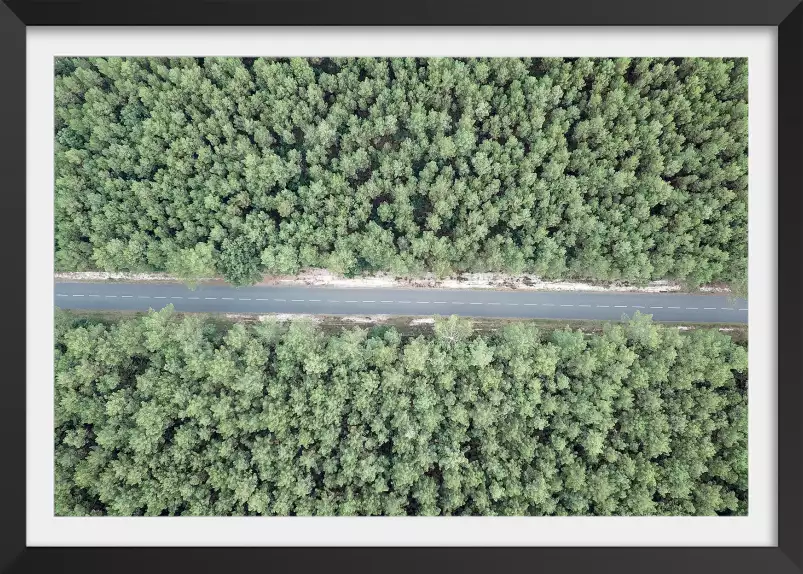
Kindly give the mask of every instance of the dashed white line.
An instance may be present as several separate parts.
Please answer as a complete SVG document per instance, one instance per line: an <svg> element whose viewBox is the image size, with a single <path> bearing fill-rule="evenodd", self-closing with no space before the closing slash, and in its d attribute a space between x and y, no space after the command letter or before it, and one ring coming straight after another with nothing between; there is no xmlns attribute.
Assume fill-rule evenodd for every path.
<svg viewBox="0 0 803 574"><path fill-rule="evenodd" d="M575 305L571 304L562 304L559 306L564 307L572 307Z"/></svg>
<svg viewBox="0 0 803 574"><path fill-rule="evenodd" d="M472 302L469 304L474 305L481 305L484 303L480 302Z"/></svg>
<svg viewBox="0 0 803 574"><path fill-rule="evenodd" d="M223 297L222 299L225 300L234 300L234 298Z"/></svg>
<svg viewBox="0 0 803 574"><path fill-rule="evenodd" d="M161 299L165 299L168 297L164 296L154 296L154 298Z"/></svg>
<svg viewBox="0 0 803 574"><path fill-rule="evenodd" d="M663 307L661 306L652 306L649 308L654 309L663 309Z"/></svg>
<svg viewBox="0 0 803 574"><path fill-rule="evenodd" d="M214 297L205 297L206 300L215 300L218 298Z"/></svg>
<svg viewBox="0 0 803 574"><path fill-rule="evenodd" d="M303 302L306 300L291 300L291 302Z"/></svg>
<svg viewBox="0 0 803 574"><path fill-rule="evenodd" d="M82 297L85 295L81 294L74 294L71 296L76 297Z"/></svg>
<svg viewBox="0 0 803 574"><path fill-rule="evenodd" d="M427 304L430 302L426 301L418 301L415 303L422 304Z"/></svg>
<svg viewBox="0 0 803 574"><path fill-rule="evenodd" d="M444 304L447 302L443 301L435 301L432 303L437 304Z"/></svg>
<svg viewBox="0 0 803 574"><path fill-rule="evenodd" d="M188 299L194 300L198 300L200 298L198 297L188 297Z"/></svg>
<svg viewBox="0 0 803 574"><path fill-rule="evenodd" d="M128 295L124 295L120 297L124 298L131 298L134 296Z"/></svg>
<svg viewBox="0 0 803 574"><path fill-rule="evenodd" d="M360 301L354 300L347 300L344 302L349 303L357 303Z"/></svg>
<svg viewBox="0 0 803 574"><path fill-rule="evenodd" d="M544 304L542 305L544 306L554 306L554 304L546 303Z"/></svg>
<svg viewBox="0 0 803 574"><path fill-rule="evenodd" d="M734 310L734 308L720 308L723 310Z"/></svg>
<svg viewBox="0 0 803 574"><path fill-rule="evenodd" d="M680 309L680 307L676 306L671 306L667 308L671 309Z"/></svg>
<svg viewBox="0 0 803 574"><path fill-rule="evenodd" d="M65 294L56 294L56 296L66 297L69 295Z"/></svg>
<svg viewBox="0 0 803 574"><path fill-rule="evenodd" d="M695 307L693 308L686 308L686 310L697 310L699 309Z"/></svg>
<svg viewBox="0 0 803 574"><path fill-rule="evenodd" d="M591 305L586 304L583 304L579 305L579 307L591 307Z"/></svg>
<svg viewBox="0 0 803 574"><path fill-rule="evenodd" d="M746 311L749 309L747 308L739 308L740 311Z"/></svg>
<svg viewBox="0 0 803 574"><path fill-rule="evenodd" d="M337 300L329 300L326 302L333 303L338 303L341 301Z"/></svg>
<svg viewBox="0 0 803 574"><path fill-rule="evenodd" d="M314 299L312 299L308 301L312 302L319 302L322 300Z"/></svg>
<svg viewBox="0 0 803 574"><path fill-rule="evenodd" d="M617 305L613 307L620 308L625 308L628 306L622 305Z"/></svg>
<svg viewBox="0 0 803 574"><path fill-rule="evenodd" d="M393 303L393 301L389 300L385 300L381 301L381 303Z"/></svg>
<svg viewBox="0 0 803 574"><path fill-rule="evenodd" d="M268 301L271 299L265 298L258 298L255 300L260 301Z"/></svg>
<svg viewBox="0 0 803 574"><path fill-rule="evenodd" d="M523 305L528 306L536 306L539 304L533 303L526 303Z"/></svg>
<svg viewBox="0 0 803 574"><path fill-rule="evenodd" d="M397 303L406 304L412 303L409 301L397 301Z"/></svg>
<svg viewBox="0 0 803 574"><path fill-rule="evenodd" d="M606 305L598 305L595 307L602 308L607 308L610 306Z"/></svg>
<svg viewBox="0 0 803 574"><path fill-rule="evenodd" d="M518 306L518 303L507 303L509 304L505 304L508 306Z"/></svg>
<svg viewBox="0 0 803 574"><path fill-rule="evenodd" d="M640 306L635 305L631 307L635 308L644 308L644 306Z"/></svg>
<svg viewBox="0 0 803 574"><path fill-rule="evenodd" d="M107 295L104 297L109 298L115 298L118 296L114 295Z"/></svg>
<svg viewBox="0 0 803 574"><path fill-rule="evenodd" d="M704 310L714 310L717 308L704 308Z"/></svg>
<svg viewBox="0 0 803 574"><path fill-rule="evenodd" d="M376 302L372 300L368 301L365 301L365 300L361 302L366 303L374 303Z"/></svg>
<svg viewBox="0 0 803 574"><path fill-rule="evenodd" d="M490 305L500 305L500 303L498 302L490 302L486 304Z"/></svg>
<svg viewBox="0 0 803 574"><path fill-rule="evenodd" d="M252 299L250 298L239 298L239 300L244 301L249 301Z"/></svg>
<svg viewBox="0 0 803 574"><path fill-rule="evenodd" d="M169 298L174 299L183 299L183 297L181 296L172 296Z"/></svg>
<svg viewBox="0 0 803 574"><path fill-rule="evenodd" d="M138 296L138 298L143 299L147 299L151 297L149 296Z"/></svg>
<svg viewBox="0 0 803 574"><path fill-rule="evenodd" d="M284 302L287 300L283 299L273 299L274 301L279 302Z"/></svg>
<svg viewBox="0 0 803 574"><path fill-rule="evenodd" d="M450 303L452 304L456 304L461 305L465 303L463 302L458 302L454 301Z"/></svg>
<svg viewBox="0 0 803 574"><path fill-rule="evenodd" d="M94 294L91 294L87 296L91 297L100 297L100 295Z"/></svg>

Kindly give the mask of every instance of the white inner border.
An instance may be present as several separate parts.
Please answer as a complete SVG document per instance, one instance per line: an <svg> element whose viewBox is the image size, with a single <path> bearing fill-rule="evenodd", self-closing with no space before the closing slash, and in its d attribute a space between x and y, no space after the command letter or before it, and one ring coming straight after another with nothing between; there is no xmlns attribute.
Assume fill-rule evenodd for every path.
<svg viewBox="0 0 803 574"><path fill-rule="evenodd" d="M218 545L486 545L559 546L777 546L777 368L776 350L777 78L777 28L769 28L309 28L27 28L27 542L28 546L167 545L195 546ZM749 202L750 337L749 440L750 496L748 517L521 517L444 517L308 518L293 517L165 518L54 518L53 513L53 220L53 57L65 55L86 56L215 56L596 56L716 56L749 58L750 197Z"/></svg>

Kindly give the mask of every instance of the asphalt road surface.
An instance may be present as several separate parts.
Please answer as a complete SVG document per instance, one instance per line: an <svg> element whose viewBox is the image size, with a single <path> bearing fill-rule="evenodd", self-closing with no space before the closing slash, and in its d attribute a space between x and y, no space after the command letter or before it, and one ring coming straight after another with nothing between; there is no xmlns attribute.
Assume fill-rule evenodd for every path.
<svg viewBox="0 0 803 574"><path fill-rule="evenodd" d="M578 292L574 291L556 292L475 290L401 289L342 289L323 287L234 287L219 285L200 285L194 291L179 283L117 283L55 282L55 305L62 308L94 310L126 310L145 311L150 308L160 309L171 303L177 311L219 313L295 313L337 315L401 315L405 316L448 315L518 318L605 320L620 320L624 315L631 316L637 311L652 315L655 321L670 322L725 323L748 323L747 300L730 300L726 297L713 295Z"/></svg>

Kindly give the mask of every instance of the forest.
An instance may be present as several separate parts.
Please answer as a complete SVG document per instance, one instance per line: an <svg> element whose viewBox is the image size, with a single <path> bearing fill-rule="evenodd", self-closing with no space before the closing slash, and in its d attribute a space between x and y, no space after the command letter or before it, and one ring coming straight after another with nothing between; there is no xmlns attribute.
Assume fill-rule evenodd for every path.
<svg viewBox="0 0 803 574"><path fill-rule="evenodd" d="M292 274L315 266L348 275L384 271L401 276L432 272L440 276L468 272L534 273L543 277L638 282L671 278L693 287L714 282L745 287L747 267L748 66L747 59L374 58L114 58L58 58L55 63L55 252L56 270L165 271L185 279L219 276L236 285L252 284L265 274Z"/></svg>
<svg viewBox="0 0 803 574"><path fill-rule="evenodd" d="M469 319L439 318L428 335L404 336L392 327L354 328L328 334L309 321L220 324L200 315L178 315L171 308L110 323L57 311L55 341L55 514L60 516L253 515L745 515L747 511L747 351L716 329L681 332L638 314L627 322L606 324L601 332L592 335L569 329L541 330L523 321L489 333L475 332Z"/></svg>

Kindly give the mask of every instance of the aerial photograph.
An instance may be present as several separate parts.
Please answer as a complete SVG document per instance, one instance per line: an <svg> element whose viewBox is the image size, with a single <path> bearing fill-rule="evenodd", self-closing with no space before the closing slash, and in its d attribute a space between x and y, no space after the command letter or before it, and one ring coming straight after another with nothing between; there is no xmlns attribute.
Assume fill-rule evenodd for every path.
<svg viewBox="0 0 803 574"><path fill-rule="evenodd" d="M54 59L55 225L54 515L63 516L743 516L748 514L748 68L747 58L179 57L62 57Z"/></svg>

